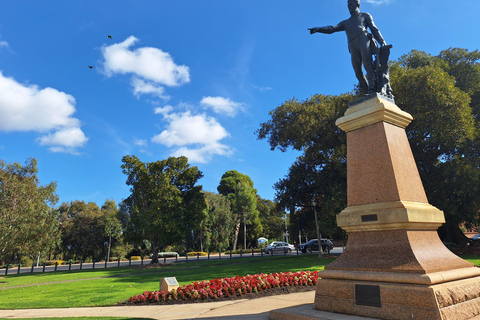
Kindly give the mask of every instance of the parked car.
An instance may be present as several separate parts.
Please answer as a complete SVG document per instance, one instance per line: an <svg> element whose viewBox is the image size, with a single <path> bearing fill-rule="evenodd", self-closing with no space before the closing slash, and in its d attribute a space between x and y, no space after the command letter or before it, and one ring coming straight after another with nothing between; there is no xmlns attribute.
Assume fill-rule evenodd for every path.
<svg viewBox="0 0 480 320"><path fill-rule="evenodd" d="M476 240L476 241L480 240L480 234L477 234L472 237L471 238L472 240Z"/></svg>
<svg viewBox="0 0 480 320"><path fill-rule="evenodd" d="M299 250L303 253L310 253L313 251L317 251L319 250L318 241L317 239L313 239L305 243L299 245ZM321 239L321 243L322 249L325 253L329 253L333 248L333 244L331 240L329 239Z"/></svg>
<svg viewBox="0 0 480 320"><path fill-rule="evenodd" d="M271 243L265 248L263 250L266 254L277 253L282 253L282 254L286 252L289 253L295 250L294 246L285 242L281 242L275 241Z"/></svg>

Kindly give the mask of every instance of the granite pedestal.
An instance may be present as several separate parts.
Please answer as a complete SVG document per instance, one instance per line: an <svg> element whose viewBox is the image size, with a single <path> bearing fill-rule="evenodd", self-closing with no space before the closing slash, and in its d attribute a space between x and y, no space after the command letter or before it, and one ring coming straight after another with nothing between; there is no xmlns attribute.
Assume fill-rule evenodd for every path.
<svg viewBox="0 0 480 320"><path fill-rule="evenodd" d="M383 319L423 319L427 320L446 319L470 319L480 314L480 269L455 255L442 244L436 230L445 222L443 212L429 204L404 129L413 119L410 114L403 111L392 102L378 95L348 108L344 116L335 123L347 133L347 208L337 216L337 224L348 232L348 242L343 254L319 273L314 306L316 310Z"/></svg>

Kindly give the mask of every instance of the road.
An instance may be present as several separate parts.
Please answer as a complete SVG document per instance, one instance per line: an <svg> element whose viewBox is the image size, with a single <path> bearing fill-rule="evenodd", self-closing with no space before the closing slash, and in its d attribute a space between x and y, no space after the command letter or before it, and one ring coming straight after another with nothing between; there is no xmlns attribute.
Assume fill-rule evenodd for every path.
<svg viewBox="0 0 480 320"><path fill-rule="evenodd" d="M119 261L121 262L116 261L105 263L106 262L87 263L66 265L50 266L16 267L8 269L0 269L0 275L10 275L22 273L39 273L44 272L67 271L99 269L118 267L137 266L149 264L151 260L146 258L145 260ZM251 251L241 254L231 254L228 252L220 254L213 254L209 256L205 256L187 257L183 256L176 258L161 258L158 260L162 263L187 262L196 261L207 261L230 259L236 259L256 257L265 259L272 256L264 253L252 253ZM273 256L277 256L284 255L288 256L305 255L300 252L295 251L290 253L274 253ZM343 247L336 247L329 253L332 255L340 255L343 251ZM319 251L314 251L311 255L317 255Z"/></svg>

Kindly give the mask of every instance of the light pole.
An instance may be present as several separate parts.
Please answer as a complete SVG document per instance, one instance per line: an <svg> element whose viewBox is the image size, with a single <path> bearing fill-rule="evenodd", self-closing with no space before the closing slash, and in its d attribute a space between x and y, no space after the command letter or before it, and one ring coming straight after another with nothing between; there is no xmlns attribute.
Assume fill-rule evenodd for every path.
<svg viewBox="0 0 480 320"><path fill-rule="evenodd" d="M318 257L320 258L324 258L323 250L321 244L321 235L319 229L317 214L316 209L316 203L315 199L313 199L312 204L313 204L315 220L316 231L317 235L319 250Z"/></svg>
<svg viewBox="0 0 480 320"><path fill-rule="evenodd" d="M284 215L285 225L285 239L287 243L289 243L288 238L289 240L289 235L287 227L287 216L286 211Z"/></svg>

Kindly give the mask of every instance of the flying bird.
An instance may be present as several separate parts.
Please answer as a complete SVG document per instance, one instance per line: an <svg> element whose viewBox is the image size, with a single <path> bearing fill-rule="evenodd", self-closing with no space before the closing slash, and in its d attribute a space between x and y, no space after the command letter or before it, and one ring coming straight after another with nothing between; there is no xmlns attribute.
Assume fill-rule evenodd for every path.
<svg viewBox="0 0 480 320"><path fill-rule="evenodd" d="M108 39L113 39L111 35L108 35Z"/></svg>
<svg viewBox="0 0 480 320"><path fill-rule="evenodd" d="M87 66L91 69L96 68L93 66L89 66L91 65Z"/></svg>

